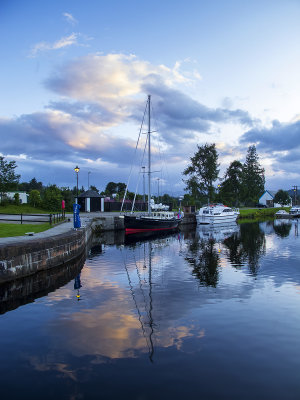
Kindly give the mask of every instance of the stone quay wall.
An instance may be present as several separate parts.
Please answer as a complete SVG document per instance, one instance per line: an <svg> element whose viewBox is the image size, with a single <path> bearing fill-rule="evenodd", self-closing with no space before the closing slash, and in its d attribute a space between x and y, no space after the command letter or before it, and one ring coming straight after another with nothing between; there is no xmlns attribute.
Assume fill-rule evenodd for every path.
<svg viewBox="0 0 300 400"><path fill-rule="evenodd" d="M36 273L45 270L64 264L74 259L74 260L84 252L86 244L86 231L84 229L76 231L72 231L52 237L23 242L0 246L0 283L3 282L28 276Z"/></svg>
<svg viewBox="0 0 300 400"><path fill-rule="evenodd" d="M81 256L85 250L87 244L91 239L94 233L96 234L109 231L115 232L120 231L124 231L124 220L118 216L106 216L100 215L85 219L83 227L77 230L71 229L65 233L50 237L30 240L24 242L20 236L20 242L0 245L0 283L17 279L32 275L45 270L63 265ZM195 222L195 216L192 214L186 214L181 224L191 224Z"/></svg>

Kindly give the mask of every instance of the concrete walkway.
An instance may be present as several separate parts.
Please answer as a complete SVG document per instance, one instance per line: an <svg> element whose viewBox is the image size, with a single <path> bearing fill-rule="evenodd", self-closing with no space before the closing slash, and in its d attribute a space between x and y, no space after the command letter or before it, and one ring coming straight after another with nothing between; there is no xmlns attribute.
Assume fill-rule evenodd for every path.
<svg viewBox="0 0 300 400"><path fill-rule="evenodd" d="M45 231L38 233L36 233L32 236L25 235L21 236L12 237L0 238L0 246L14 243L18 243L26 241L29 241L37 239L53 237L73 230L73 214L66 214L66 221ZM102 217L108 217L115 216L113 217L119 216L119 213L113 213L95 212L93 213L80 213L81 225L83 227L87 226L93 218ZM30 231L30 228L27 230ZM70 219L70 221L67 220Z"/></svg>

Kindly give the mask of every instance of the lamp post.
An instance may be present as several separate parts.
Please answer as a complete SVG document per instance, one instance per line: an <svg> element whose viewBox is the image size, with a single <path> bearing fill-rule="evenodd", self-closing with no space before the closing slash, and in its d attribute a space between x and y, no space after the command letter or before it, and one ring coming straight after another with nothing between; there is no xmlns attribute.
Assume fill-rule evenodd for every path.
<svg viewBox="0 0 300 400"><path fill-rule="evenodd" d="M90 187L89 182L89 176L91 173L92 172L88 171L88 191Z"/></svg>
<svg viewBox="0 0 300 400"><path fill-rule="evenodd" d="M80 170L80 169L77 165L74 169L75 173L76 173L77 181L77 190L76 194L77 192L76 199L76 204L78 204L78 174Z"/></svg>

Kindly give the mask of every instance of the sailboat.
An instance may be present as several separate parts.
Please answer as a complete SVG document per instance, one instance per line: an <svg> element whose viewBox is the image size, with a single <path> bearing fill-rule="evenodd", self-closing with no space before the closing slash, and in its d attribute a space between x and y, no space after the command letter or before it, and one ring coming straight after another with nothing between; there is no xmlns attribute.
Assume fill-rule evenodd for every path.
<svg viewBox="0 0 300 400"><path fill-rule="evenodd" d="M179 214L175 215L174 212L168 211L165 209L166 207L161 205L161 210L151 199L151 129L151 95L148 95L147 103L148 119L147 146L148 144L148 213L142 214L134 215L133 210L134 204L130 213L120 217L124 219L125 234L130 234L148 232L170 231L177 229L182 216Z"/></svg>

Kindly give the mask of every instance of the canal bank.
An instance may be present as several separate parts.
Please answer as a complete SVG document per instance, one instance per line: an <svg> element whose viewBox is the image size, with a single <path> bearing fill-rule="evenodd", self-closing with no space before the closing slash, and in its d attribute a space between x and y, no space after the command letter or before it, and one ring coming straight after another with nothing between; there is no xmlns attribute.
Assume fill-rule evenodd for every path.
<svg viewBox="0 0 300 400"><path fill-rule="evenodd" d="M0 243L0 283L17 279L32 275L62 265L62 266L81 257L93 235L101 234L103 232L119 232L124 231L123 219L119 218L119 213L85 213L81 215L81 229L74 230L71 216L63 223L46 231L30 236L24 236L1 238ZM182 222L183 225L196 223L194 214L187 214Z"/></svg>

